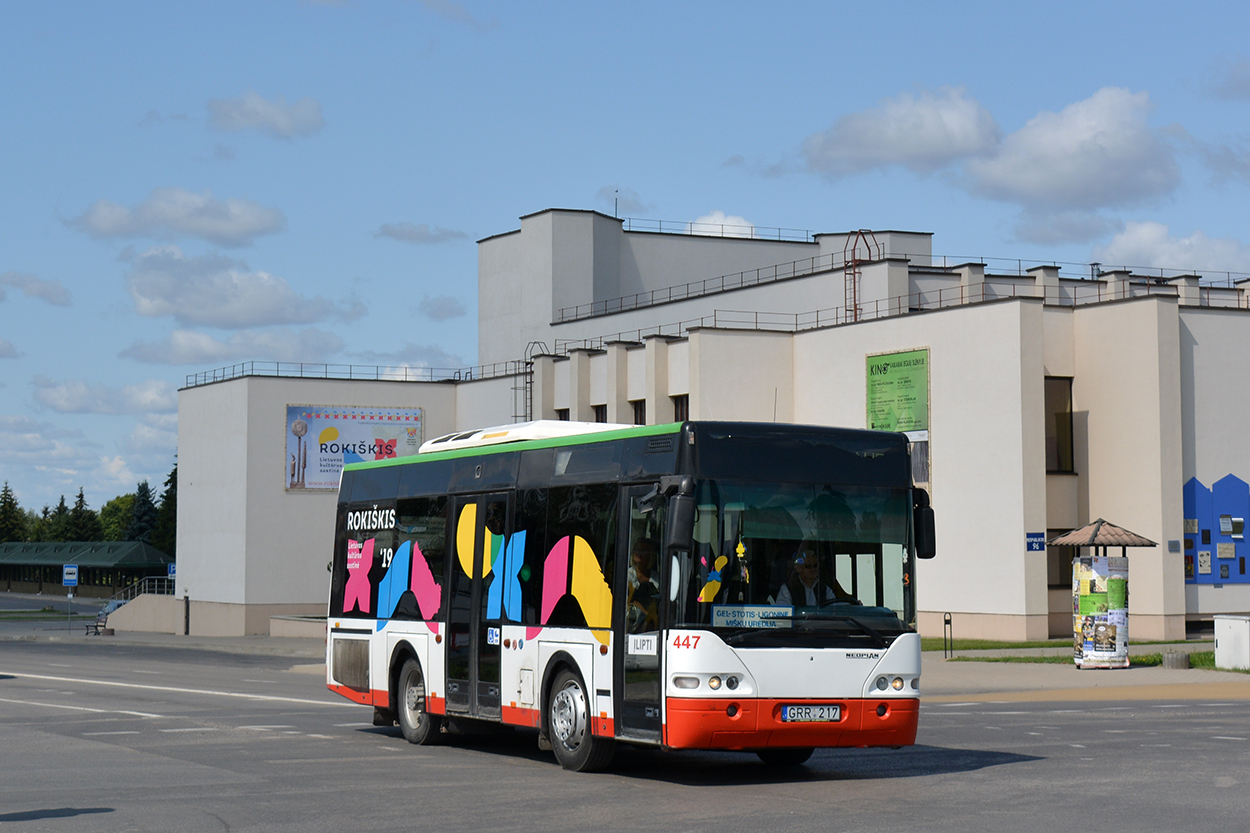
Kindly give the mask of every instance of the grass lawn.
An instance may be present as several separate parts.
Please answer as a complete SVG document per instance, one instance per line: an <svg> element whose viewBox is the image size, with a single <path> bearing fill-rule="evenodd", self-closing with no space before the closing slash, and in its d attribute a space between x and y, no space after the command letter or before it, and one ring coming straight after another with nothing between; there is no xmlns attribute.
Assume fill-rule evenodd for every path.
<svg viewBox="0 0 1250 833"><path fill-rule="evenodd" d="M1058 656L955 657L952 661L973 662L1041 663L1060 664L1073 664L1073 659L1071 655ZM1190 652L1190 663L1193 668L1215 669L1215 658L1214 651ZM1136 655L1130 657L1130 667L1143 667L1160 666L1162 662L1162 653L1152 653L1152 654Z"/></svg>

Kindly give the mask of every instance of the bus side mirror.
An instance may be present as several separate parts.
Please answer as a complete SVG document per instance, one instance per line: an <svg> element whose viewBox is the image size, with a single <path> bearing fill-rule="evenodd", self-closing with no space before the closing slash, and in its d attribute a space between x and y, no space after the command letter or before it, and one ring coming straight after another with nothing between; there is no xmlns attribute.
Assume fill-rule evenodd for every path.
<svg viewBox="0 0 1250 833"><path fill-rule="evenodd" d="M690 494L678 494L670 498L668 508L666 538L670 552L675 550L682 551L691 549L696 510L696 504L694 496Z"/></svg>
<svg viewBox="0 0 1250 833"><path fill-rule="evenodd" d="M928 493L922 489L914 489L913 494L913 523L915 547L917 557L923 559L933 558L936 554L935 543L935 523Z"/></svg>

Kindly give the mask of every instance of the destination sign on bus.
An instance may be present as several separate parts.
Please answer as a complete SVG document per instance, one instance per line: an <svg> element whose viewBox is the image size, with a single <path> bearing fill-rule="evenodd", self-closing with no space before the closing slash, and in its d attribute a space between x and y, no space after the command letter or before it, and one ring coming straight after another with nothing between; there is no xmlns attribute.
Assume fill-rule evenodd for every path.
<svg viewBox="0 0 1250 833"><path fill-rule="evenodd" d="M789 625L789 618L793 616L795 609L791 606L757 605L715 605L712 610L712 623L714 627L749 628L777 628Z"/></svg>

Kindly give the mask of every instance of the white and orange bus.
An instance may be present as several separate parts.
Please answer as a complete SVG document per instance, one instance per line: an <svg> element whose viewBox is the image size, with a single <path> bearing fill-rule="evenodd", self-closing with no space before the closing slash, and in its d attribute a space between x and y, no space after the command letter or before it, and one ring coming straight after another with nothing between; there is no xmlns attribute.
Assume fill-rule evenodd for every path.
<svg viewBox="0 0 1250 833"><path fill-rule="evenodd" d="M411 743L438 744L451 730L483 722L533 729L565 768L583 771L607 767L617 742L677 749L748 750L777 765L799 765L818 747L897 747L915 743L921 659L915 604L915 559L933 556L933 517L926 492L913 486L907 439L903 434L792 425L698 422L639 427L538 421L429 440L415 456L348 464L341 479L329 609L326 682L331 690L374 709L375 723L398 726Z"/></svg>

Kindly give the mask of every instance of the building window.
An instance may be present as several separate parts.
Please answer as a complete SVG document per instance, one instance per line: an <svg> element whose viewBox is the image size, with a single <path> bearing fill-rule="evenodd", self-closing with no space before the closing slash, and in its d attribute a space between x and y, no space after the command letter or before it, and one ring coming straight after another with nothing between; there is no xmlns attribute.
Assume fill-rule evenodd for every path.
<svg viewBox="0 0 1250 833"><path fill-rule="evenodd" d="M1070 473L1074 471L1073 434L1072 425L1072 379L1067 377L1045 377L1045 421L1046 461L1047 472Z"/></svg>
<svg viewBox="0 0 1250 833"><path fill-rule="evenodd" d="M607 423L607 404L593 405L594 422L599 423Z"/></svg>
<svg viewBox="0 0 1250 833"><path fill-rule="evenodd" d="M1072 560L1078 553L1079 548L1068 546L1053 546L1047 545L1047 569L1048 587L1053 588L1071 587L1072 581ZM1047 540L1051 540L1069 531L1061 529L1047 529Z"/></svg>
<svg viewBox="0 0 1250 833"><path fill-rule="evenodd" d="M556 419L562 421L570 421L570 410L566 408L564 409L556 409Z"/></svg>
<svg viewBox="0 0 1250 833"><path fill-rule="evenodd" d="M674 421L679 422L685 421L689 419L689 408L688 395L671 396L674 412Z"/></svg>
<svg viewBox="0 0 1250 833"><path fill-rule="evenodd" d="M633 409L633 417L635 425L646 425L646 401L645 400L635 400L630 402Z"/></svg>

